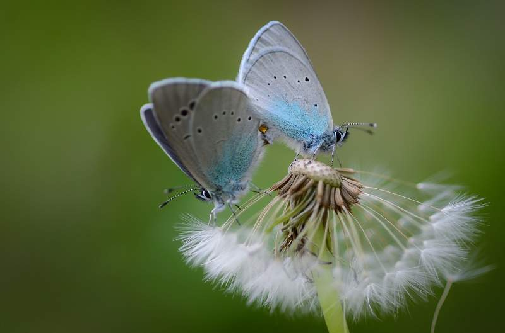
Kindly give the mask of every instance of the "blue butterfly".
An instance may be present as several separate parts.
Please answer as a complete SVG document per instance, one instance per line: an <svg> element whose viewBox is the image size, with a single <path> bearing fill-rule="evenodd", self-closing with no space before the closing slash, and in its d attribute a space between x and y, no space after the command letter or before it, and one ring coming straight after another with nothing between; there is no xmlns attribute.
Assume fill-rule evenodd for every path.
<svg viewBox="0 0 505 333"><path fill-rule="evenodd" d="M258 131L259 121L252 113L248 98L242 85L229 81L213 82L197 79L171 78L151 84L149 91L150 103L141 107L141 118L151 136L179 168L194 181L199 192L195 194L199 199L214 202L213 217L228 205L233 212L231 205L237 202L248 190L253 171L261 159L263 152L263 143L260 132ZM195 190L191 188L183 193Z"/></svg>
<svg viewBox="0 0 505 333"><path fill-rule="evenodd" d="M262 122L260 129L266 140L270 142L278 138L283 141L295 151L303 155L314 155L318 152L332 152L332 164L335 147L342 144L347 139L349 127L364 126L376 127L375 123L347 123L339 126L334 125L329 105L324 92L305 50L291 32L280 22L272 21L259 30L250 43L242 59L237 81L245 85L252 104Z"/></svg>

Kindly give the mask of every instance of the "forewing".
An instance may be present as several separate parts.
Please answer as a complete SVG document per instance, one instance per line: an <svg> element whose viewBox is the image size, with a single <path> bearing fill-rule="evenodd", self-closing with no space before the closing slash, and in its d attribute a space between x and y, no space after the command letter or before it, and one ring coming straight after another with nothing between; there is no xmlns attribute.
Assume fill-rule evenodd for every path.
<svg viewBox="0 0 505 333"><path fill-rule="evenodd" d="M182 171L189 177L196 181L192 175L182 162L179 159L173 148L170 145L165 136L154 115L154 111L152 103L144 105L141 109L141 118L147 130L155 141L162 149Z"/></svg>
<svg viewBox="0 0 505 333"><path fill-rule="evenodd" d="M290 31L281 23L273 20L261 28L256 34L250 43L242 58L239 73L238 81L243 83L245 71L247 72L253 61L259 54L270 48L284 48L306 63L308 67L312 67L310 60L305 50L300 43Z"/></svg>
<svg viewBox="0 0 505 333"><path fill-rule="evenodd" d="M241 85L234 82L217 82L204 91L198 101L192 123L194 148L205 177L202 184L209 189L235 194L242 185L246 185L250 180L252 172L262 156L263 146L258 132L259 121L253 114L249 105L248 98Z"/></svg>
<svg viewBox="0 0 505 333"><path fill-rule="evenodd" d="M149 89L149 95L154 108L154 116L159 129L164 134L167 150L161 143L160 145L176 164L189 176L199 183L199 179L203 178L193 146L189 140L191 136L191 131L190 127L191 119L194 115L198 98L203 91L212 83L201 79L172 78L153 83ZM160 135L152 136L159 144L160 140ZM150 131L152 135L155 132Z"/></svg>
<svg viewBox="0 0 505 333"><path fill-rule="evenodd" d="M248 71L244 73L244 84L254 106L255 111L261 120L287 138L299 143L306 143L314 138L332 130L333 123L329 106L322 87L312 67L304 62L295 54L284 48L278 48L267 50L257 55Z"/></svg>

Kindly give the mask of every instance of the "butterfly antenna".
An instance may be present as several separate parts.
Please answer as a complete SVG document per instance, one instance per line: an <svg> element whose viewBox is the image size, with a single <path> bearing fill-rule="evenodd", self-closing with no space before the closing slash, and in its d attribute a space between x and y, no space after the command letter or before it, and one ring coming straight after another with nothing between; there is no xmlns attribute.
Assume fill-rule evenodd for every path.
<svg viewBox="0 0 505 333"><path fill-rule="evenodd" d="M190 185L185 185L177 186L165 189L163 192L168 195L169 194L175 191L182 189L186 189L190 187L194 187L194 185L192 184Z"/></svg>
<svg viewBox="0 0 505 333"><path fill-rule="evenodd" d="M341 125L341 127L345 127L346 129L353 128L363 131L371 135L374 133L373 130L364 128L362 127L368 127L377 128L377 123L356 122L348 122L350 123L345 123Z"/></svg>
<svg viewBox="0 0 505 333"><path fill-rule="evenodd" d="M169 198L161 204L159 206L160 210L173 200L179 197L195 190L197 188L191 188L184 191L180 192Z"/></svg>
<svg viewBox="0 0 505 333"><path fill-rule="evenodd" d="M341 125L343 127L371 127L375 128L377 127L377 123L358 122L349 122Z"/></svg>

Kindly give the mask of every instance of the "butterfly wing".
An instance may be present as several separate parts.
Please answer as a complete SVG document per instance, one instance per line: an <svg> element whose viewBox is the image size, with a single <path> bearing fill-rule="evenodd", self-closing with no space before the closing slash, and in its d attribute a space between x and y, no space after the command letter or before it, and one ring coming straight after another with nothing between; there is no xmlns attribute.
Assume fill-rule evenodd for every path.
<svg viewBox="0 0 505 333"><path fill-rule="evenodd" d="M267 48L256 56L243 76L243 81L258 117L269 127L273 139L278 136L288 143L293 149L305 152L316 149L322 144L322 139L332 135L333 123L329 106L322 87L311 65L301 59L289 50L284 48Z"/></svg>
<svg viewBox="0 0 505 333"><path fill-rule="evenodd" d="M275 21L271 21L259 30L251 41L242 58L238 78L238 82L243 82L245 72L247 72L253 61L259 54L270 48L276 48L281 47L286 49L303 61L310 67L313 68L305 50L295 37L282 23Z"/></svg>
<svg viewBox="0 0 505 333"><path fill-rule="evenodd" d="M199 98L192 121L192 142L200 165L205 177L201 183L208 189L229 195L233 200L246 190L253 170L262 157L263 145L258 131L259 121L253 114L249 105L248 97L244 91L242 86L235 82L216 82L207 88Z"/></svg>
<svg viewBox="0 0 505 333"><path fill-rule="evenodd" d="M191 136L190 123L195 111L198 98L202 92L212 83L201 79L172 78L153 83L149 89L149 96L152 103L152 109L148 105L142 108L142 118L146 127L155 140L180 169L187 175L201 185L200 181L203 177L199 167L197 158L192 145L188 140Z"/></svg>
<svg viewBox="0 0 505 333"><path fill-rule="evenodd" d="M173 161L186 175L196 181L192 175L179 158L165 136L155 117L154 113L154 109L152 103L144 105L141 109L141 118L147 130L155 141L162 149Z"/></svg>

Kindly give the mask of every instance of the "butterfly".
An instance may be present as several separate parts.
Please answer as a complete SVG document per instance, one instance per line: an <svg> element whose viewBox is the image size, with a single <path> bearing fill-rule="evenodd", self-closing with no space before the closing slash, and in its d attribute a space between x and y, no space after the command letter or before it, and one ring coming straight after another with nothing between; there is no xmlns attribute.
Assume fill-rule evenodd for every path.
<svg viewBox="0 0 505 333"><path fill-rule="evenodd" d="M348 128L362 126L376 127L376 123L346 123L342 125L334 125L329 105L322 87L315 72L311 62L305 50L291 32L280 22L272 21L260 29L251 41L242 58L237 81L247 87L247 91L254 109L261 121L259 129L263 134L265 140L271 142L278 138L298 153L305 156L314 155L318 152L332 152L332 164L335 147L342 144L348 138Z"/></svg>
<svg viewBox="0 0 505 333"><path fill-rule="evenodd" d="M195 195L198 199L214 202L211 218L224 209L226 205L233 211L231 204L237 203L239 198L248 191L253 171L260 161L264 150L260 132L258 131L259 121L252 113L248 97L242 85L232 81L212 82L200 79L170 78L151 84L148 93L151 103L144 105L141 109L141 118L147 130L155 141L172 160L197 185L182 193L198 190ZM172 199L168 199L162 206Z"/></svg>

